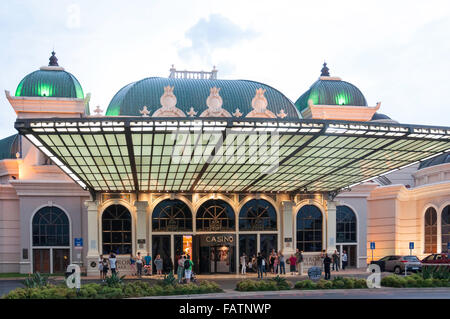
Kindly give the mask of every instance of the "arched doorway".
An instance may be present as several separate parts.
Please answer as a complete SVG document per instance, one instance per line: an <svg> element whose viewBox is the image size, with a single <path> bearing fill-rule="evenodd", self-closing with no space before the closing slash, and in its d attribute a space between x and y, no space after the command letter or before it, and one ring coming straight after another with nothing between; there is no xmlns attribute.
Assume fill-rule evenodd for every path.
<svg viewBox="0 0 450 319"><path fill-rule="evenodd" d="M277 214L275 209L269 201L262 199L252 199L245 203L242 207L239 213L239 256L242 256L244 252L247 257L247 261L254 256L256 257L257 252L261 252L268 259L272 250L277 251L278 244L277 227Z"/></svg>
<svg viewBox="0 0 450 319"><path fill-rule="evenodd" d="M307 252L321 252L323 245L323 218L322 213L318 207L314 205L306 205L301 208L297 214L296 223L297 237L297 241L296 246L300 251Z"/></svg>
<svg viewBox="0 0 450 319"><path fill-rule="evenodd" d="M70 247L71 239L69 218L63 210L54 206L47 206L38 210L34 215L32 221L32 235L33 257L33 272L48 273L64 273L67 267L70 263Z"/></svg>
<svg viewBox="0 0 450 319"><path fill-rule="evenodd" d="M349 207L344 205L336 206L336 247L340 255L347 254L347 265L351 267L357 267L357 246L357 220L355 212Z"/></svg>
<svg viewBox="0 0 450 319"><path fill-rule="evenodd" d="M448 244L449 246L450 240L450 204L443 209L441 216L441 242L442 252L444 252L449 253Z"/></svg>
<svg viewBox="0 0 450 319"><path fill-rule="evenodd" d="M107 207L102 214L102 250L104 255L108 255L112 252L118 255L132 253L132 219L129 211L124 205L115 204Z"/></svg>
<svg viewBox="0 0 450 319"><path fill-rule="evenodd" d="M186 203L177 199L173 200L167 199L160 202L154 209L152 213L152 233L160 233L157 235L152 235L152 255L154 259L159 254L163 261L163 272L167 273L174 267L176 272L178 264L178 260L183 252L192 257L192 241L193 221L191 211ZM171 262L172 254L172 248L174 251L174 266ZM155 272L157 268L153 267Z"/></svg>
<svg viewBox="0 0 450 319"><path fill-rule="evenodd" d="M424 217L424 253L428 254L432 254L437 252L437 213L434 207L429 207L426 211Z"/></svg>
<svg viewBox="0 0 450 319"><path fill-rule="evenodd" d="M198 269L200 273L229 273L235 271L235 250L236 232L235 213L231 206L223 200L208 200L201 205L197 211L196 218L196 230L199 235L196 238L194 246L194 254L198 258L193 262L199 265Z"/></svg>

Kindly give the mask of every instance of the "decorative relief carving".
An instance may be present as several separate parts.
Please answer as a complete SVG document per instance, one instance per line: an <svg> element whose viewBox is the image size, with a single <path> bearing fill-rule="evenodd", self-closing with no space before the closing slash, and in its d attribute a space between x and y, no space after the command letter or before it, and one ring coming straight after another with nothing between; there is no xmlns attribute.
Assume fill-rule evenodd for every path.
<svg viewBox="0 0 450 319"><path fill-rule="evenodd" d="M246 115L246 117L251 118L276 118L276 115L274 113L267 109L268 104L267 100L263 94L267 91L264 89L260 88L256 90L256 93L253 99L252 98L252 103L253 111Z"/></svg>
<svg viewBox="0 0 450 319"><path fill-rule="evenodd" d="M164 87L164 94L161 96L160 101L162 107L155 111L155 113L151 116L154 117L186 117L185 113L180 109L176 107L177 99L173 92L174 88L174 87L169 85L169 86Z"/></svg>
<svg viewBox="0 0 450 319"><path fill-rule="evenodd" d="M200 117L231 117L231 114L229 112L222 108L223 102L222 98L219 94L220 88L218 88L214 87L210 89L210 94L207 99L206 102L208 109L201 113Z"/></svg>

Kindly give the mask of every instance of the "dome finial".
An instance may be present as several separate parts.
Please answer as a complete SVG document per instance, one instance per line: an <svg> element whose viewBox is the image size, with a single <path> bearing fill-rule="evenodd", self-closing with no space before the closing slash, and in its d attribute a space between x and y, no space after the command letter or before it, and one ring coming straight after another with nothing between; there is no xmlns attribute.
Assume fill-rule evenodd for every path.
<svg viewBox="0 0 450 319"><path fill-rule="evenodd" d="M55 52L53 51L51 52L52 56L49 59L49 66L59 66L58 64L58 60L56 56L55 57Z"/></svg>
<svg viewBox="0 0 450 319"><path fill-rule="evenodd" d="M329 67L328 69L327 64L328 63L324 62L323 67L321 70L321 76L330 76L329 71Z"/></svg>

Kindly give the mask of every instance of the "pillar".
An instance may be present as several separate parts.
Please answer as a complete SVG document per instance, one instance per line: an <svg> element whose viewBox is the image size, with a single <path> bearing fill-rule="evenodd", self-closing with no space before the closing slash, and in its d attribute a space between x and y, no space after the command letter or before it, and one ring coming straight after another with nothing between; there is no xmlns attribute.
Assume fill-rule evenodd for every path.
<svg viewBox="0 0 450 319"><path fill-rule="evenodd" d="M98 201L85 201L85 206L87 209L87 229L88 227L87 237L85 240L84 245L87 245L88 251L87 249L86 263L86 270L88 275L98 275L98 262L100 253L99 252L98 241L99 237L98 232L99 227L98 220L99 222L98 213Z"/></svg>
<svg viewBox="0 0 450 319"><path fill-rule="evenodd" d="M136 252L140 252L142 257L147 255L147 223L146 219L148 203L147 201L136 201L134 205L136 208L137 221L136 234L137 241Z"/></svg>
<svg viewBox="0 0 450 319"><path fill-rule="evenodd" d="M294 236L293 229L294 228L293 221L293 211L294 203L291 201L282 201L282 222L283 230L282 234L281 243L282 251L284 255L286 260L290 257L291 254L295 254L294 240Z"/></svg>
<svg viewBox="0 0 450 319"><path fill-rule="evenodd" d="M337 202L328 200L327 203L327 210L326 233L326 244L327 242L326 250L328 255L331 256L331 254L333 254L336 249L336 203Z"/></svg>

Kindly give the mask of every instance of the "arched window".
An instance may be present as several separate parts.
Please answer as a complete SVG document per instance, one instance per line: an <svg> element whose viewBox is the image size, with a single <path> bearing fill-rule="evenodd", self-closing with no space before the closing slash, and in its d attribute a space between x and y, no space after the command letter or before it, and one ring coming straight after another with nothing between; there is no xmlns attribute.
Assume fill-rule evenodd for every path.
<svg viewBox="0 0 450 319"><path fill-rule="evenodd" d="M277 230L277 217L275 209L268 201L264 200L258 200L254 199L247 202L242 208L239 215L239 230L264 231L273 230Z"/></svg>
<svg viewBox="0 0 450 319"><path fill-rule="evenodd" d="M304 205L300 210L297 215L297 248L302 251L307 252L318 252L322 250L322 226L323 220L321 211L316 206L312 205Z"/></svg>
<svg viewBox="0 0 450 319"><path fill-rule="evenodd" d="M437 253L437 211L431 207L426 210L424 218L424 230L425 234L424 253Z"/></svg>
<svg viewBox="0 0 450 319"><path fill-rule="evenodd" d="M102 217L102 227L103 249L103 254L108 254L111 252L118 254L128 254L132 252L132 238L131 215L127 208L121 205L111 205L104 210Z"/></svg>
<svg viewBox="0 0 450 319"><path fill-rule="evenodd" d="M356 222L356 216L352 209L347 206L337 206L336 215L336 243L345 243L356 242L357 238L356 229L357 229Z"/></svg>
<svg viewBox="0 0 450 319"><path fill-rule="evenodd" d="M33 246L70 246L70 236L69 221L67 215L62 210L57 207L51 206L53 207L42 207L34 216L32 222L32 237Z"/></svg>
<svg viewBox="0 0 450 319"><path fill-rule="evenodd" d="M155 208L152 215L152 227L153 231L192 231L192 214L189 208L183 201L179 200L171 200L167 199L159 203Z"/></svg>
<svg viewBox="0 0 450 319"><path fill-rule="evenodd" d="M442 252L449 252L448 248L448 244L450 241L450 204L443 209L441 217L441 231L442 241L441 239L442 247Z"/></svg>
<svg viewBox="0 0 450 319"><path fill-rule="evenodd" d="M234 212L230 205L225 202L221 200L208 200L200 206L197 213L196 220L196 226L198 231L235 231L235 217Z"/></svg>

